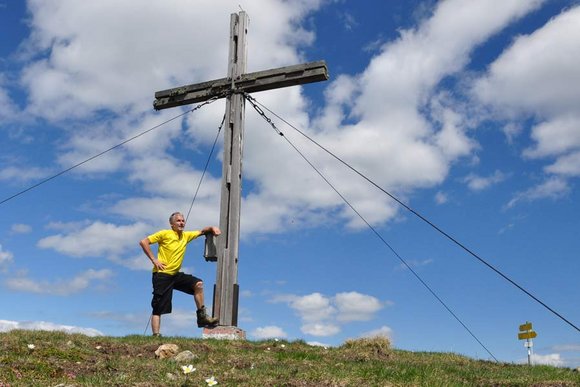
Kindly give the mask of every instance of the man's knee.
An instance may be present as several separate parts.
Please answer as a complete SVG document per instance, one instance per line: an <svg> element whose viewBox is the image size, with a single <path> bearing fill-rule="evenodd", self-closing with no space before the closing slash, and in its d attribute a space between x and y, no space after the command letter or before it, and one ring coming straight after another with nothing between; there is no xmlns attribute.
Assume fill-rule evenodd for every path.
<svg viewBox="0 0 580 387"><path fill-rule="evenodd" d="M195 284L194 289L196 292L199 291L203 291L203 281L200 281Z"/></svg>

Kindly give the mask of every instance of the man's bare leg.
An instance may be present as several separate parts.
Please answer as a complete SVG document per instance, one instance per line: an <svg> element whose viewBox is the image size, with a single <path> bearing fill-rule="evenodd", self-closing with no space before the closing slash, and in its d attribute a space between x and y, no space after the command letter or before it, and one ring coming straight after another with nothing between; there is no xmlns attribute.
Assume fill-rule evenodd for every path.
<svg viewBox="0 0 580 387"><path fill-rule="evenodd" d="M194 299L198 310L202 308L204 305L204 297L203 282L197 282L194 288Z"/></svg>
<svg viewBox="0 0 580 387"><path fill-rule="evenodd" d="M151 326L153 335L159 335L160 331L160 324L161 316L159 315L152 315L151 320Z"/></svg>
<svg viewBox="0 0 580 387"><path fill-rule="evenodd" d="M219 322L219 318L209 317L207 314L204 304L204 299L203 282L197 282L194 288L194 299L196 304L197 310L197 321L198 327L211 326L215 326Z"/></svg>

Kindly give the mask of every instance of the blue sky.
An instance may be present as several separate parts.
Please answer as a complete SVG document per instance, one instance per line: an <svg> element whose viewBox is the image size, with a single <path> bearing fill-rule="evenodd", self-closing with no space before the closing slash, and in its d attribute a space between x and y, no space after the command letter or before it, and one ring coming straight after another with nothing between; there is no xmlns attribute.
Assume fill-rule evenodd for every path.
<svg viewBox="0 0 580 387"><path fill-rule="evenodd" d="M177 210L187 213L224 111L224 101L218 101L159 128L27 192L6 199L186 110L179 108L155 112L152 107L154 91L226 76L229 20L242 7L249 15L248 72L325 59L331 76L327 82L258 93L254 97L482 257L575 325L580 325L579 260L580 92L580 7L576 1L553 0L343 1L195 1L17 1L0 0L0 112L2 151L0 155L0 243L1 331L16 328L62 329L116 336L144 333L150 313L150 264L137 244L144 236L167 226L167 215ZM397 348L421 351L451 351L486 360L492 358L327 184L247 105L239 278L240 290L239 325L250 339L281 338L336 346L348 339L379 334L389 336ZM278 120L270 114L274 122L472 332L498 360L525 363L527 351L517 337L519 325L531 320L537 333L534 362L574 367L580 366L579 332ZM188 229L219 223L220 142L188 220ZM177 293L172 314L162 319L163 334L199 337L192 299ZM203 242L197 239L188 248L184 269L204 279L209 301L217 265L203 261Z"/></svg>

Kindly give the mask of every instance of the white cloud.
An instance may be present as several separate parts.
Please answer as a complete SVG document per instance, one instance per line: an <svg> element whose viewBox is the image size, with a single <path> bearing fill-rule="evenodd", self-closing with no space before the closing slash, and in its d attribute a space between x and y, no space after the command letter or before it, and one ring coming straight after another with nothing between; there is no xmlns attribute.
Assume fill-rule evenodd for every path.
<svg viewBox="0 0 580 387"><path fill-rule="evenodd" d="M557 116L577 111L580 98L580 90L575 86L580 77L580 69L576 65L580 60L580 45L576 37L580 32L580 7L576 6L565 11L560 15L549 21L546 25L530 34L519 36L514 42L490 67L487 75L476 82L474 91L481 100L499 109L503 109L506 114L533 113L543 116Z"/></svg>
<svg viewBox="0 0 580 387"><path fill-rule="evenodd" d="M580 32L580 6L575 6L567 9L531 34L519 36L509 48L490 66L486 75L475 82L473 90L477 98L509 121L532 117L536 123L532 128L531 138L535 143L523 151L523 157L536 159L547 158L557 160L545 168L546 173L558 175L563 178L580 176L580 104L580 90L576 86L580 80L580 68L576 65L580 60L580 44L576 37ZM518 129L507 134L510 138L523 132ZM529 197L534 195L533 190L543 189L538 187L530 189ZM508 123L505 128L513 128L515 124ZM558 179L551 179L552 183Z"/></svg>
<svg viewBox="0 0 580 387"><path fill-rule="evenodd" d="M465 177L462 181L466 182L469 188L474 191L481 191L501 182L505 180L508 177L500 171L496 170L492 175L486 177L478 176L474 174L470 174Z"/></svg>
<svg viewBox="0 0 580 387"><path fill-rule="evenodd" d="M35 60L24 72L22 81L29 89L31 103L28 108L30 112L52 119L58 119L89 115L97 109L108 109L119 112L138 104L150 105L152 92L174 86L223 77L227 69L229 14L239 8L235 1L197 1L194 8L187 0L170 0L163 3L150 2L144 8L141 2L128 0L121 3L110 0L101 1L88 6L69 0L50 5L38 0L29 3L32 33L26 47L26 54ZM279 1L265 1L244 6L249 15L268 15L252 17L250 33L254 48L251 54L251 65L262 67L265 62L270 66L298 61L298 55L293 46L312 42L313 35L296 23L309 12L319 7L320 0L289 3ZM204 33L200 34L198 28L204 24ZM207 20L222 21L207 24Z"/></svg>
<svg viewBox="0 0 580 387"><path fill-rule="evenodd" d="M31 232L32 231L32 227L30 225L24 224L13 224L11 227L11 232L17 234L27 234Z"/></svg>
<svg viewBox="0 0 580 387"><path fill-rule="evenodd" d="M558 116L548 121L540 123L533 128L532 135L532 139L536 142L535 146L524 151L524 156L531 158L539 158L551 156L556 156L567 153L576 149L580 148L580 130L578 129L580 125L580 116L576 115L565 115Z"/></svg>
<svg viewBox="0 0 580 387"><path fill-rule="evenodd" d="M563 177L576 177L580 176L580 148L579 150L569 154L559 157L553 164L548 166L545 168L546 172L562 176ZM578 123L580 125L580 119Z"/></svg>
<svg viewBox="0 0 580 387"><path fill-rule="evenodd" d="M110 259L121 256L127 251L134 251L137 247L137 243L151 232L148 226L142 223L137 223L129 225L119 226L112 224L98 221L92 223L85 228L64 234L53 235L42 239L37 243L39 247L45 249L52 249L60 253L74 257L105 257Z"/></svg>
<svg viewBox="0 0 580 387"><path fill-rule="evenodd" d="M556 177L552 177L538 185L531 188L525 191L516 193L506 206L506 208L511 208L522 201L527 202L548 198L553 199L557 199L566 195L569 191L568 183L564 180Z"/></svg>
<svg viewBox="0 0 580 387"><path fill-rule="evenodd" d="M196 313L192 303L192 309L189 310L185 309L179 309L173 310L171 314L164 316L162 321L163 327L163 331L168 335L177 335L182 334L184 330L189 330L193 327L196 327ZM212 313L209 310L208 313Z"/></svg>
<svg viewBox="0 0 580 387"><path fill-rule="evenodd" d="M327 348L332 347L332 345L316 341L308 341L307 344L311 346L322 347Z"/></svg>
<svg viewBox="0 0 580 387"><path fill-rule="evenodd" d="M90 286L94 288L94 283L99 281L104 282L111 278L112 273L109 269L95 270L91 269L77 275L77 276L70 279L60 279L53 282L42 280L31 279L24 277L20 277L10 278L5 281L5 285L12 290L32 293L65 296L81 292Z"/></svg>
<svg viewBox="0 0 580 387"><path fill-rule="evenodd" d="M339 333L341 329L338 325L330 323L307 323L302 325L301 330L304 334L321 337L326 337L335 335Z"/></svg>
<svg viewBox="0 0 580 387"><path fill-rule="evenodd" d="M534 353L531 357L532 364L539 365L548 365L558 367L564 365L564 361L559 354L555 353L552 354L542 355Z"/></svg>
<svg viewBox="0 0 580 387"><path fill-rule="evenodd" d="M302 323L301 331L306 334L316 336L331 336L341 332L341 325L353 321L368 321L373 319L375 314L387 304L380 301L375 297L352 291L348 292L339 293L332 297L325 296L320 293L314 293L305 296L289 295L279 295L272 298L271 302L282 302L286 303L300 316Z"/></svg>
<svg viewBox="0 0 580 387"><path fill-rule="evenodd" d="M287 336L286 332L281 328L277 326L266 326L262 327L258 327L250 334L254 337L259 340L263 339L274 338L286 338Z"/></svg>
<svg viewBox="0 0 580 387"><path fill-rule="evenodd" d="M378 311L383 308L382 303L376 298L372 296L366 295L356 292L344 292L336 295L334 299L338 312L337 320L342 322L359 321L366 321L371 320Z"/></svg>
<svg viewBox="0 0 580 387"><path fill-rule="evenodd" d="M60 331L67 333L78 333L90 336L103 336L103 334L98 330L91 328L87 328L65 325L56 324L51 322L39 321L24 321L24 322L4 320L0 320L0 332L8 332L15 329L30 330Z"/></svg>
<svg viewBox="0 0 580 387"><path fill-rule="evenodd" d="M295 297L295 299L291 301L290 306L299 313L300 317L306 322L319 321L328 319L336 313L336 308L331 305L331 300L319 293L314 293L301 297Z"/></svg>
<svg viewBox="0 0 580 387"><path fill-rule="evenodd" d="M314 123L320 127L315 139L370 177L379 185L394 188L394 193L400 195L412 189L437 185L447 177L451 163L458 158L467 155L476 145L466 134L471 125L448 97L440 94L432 96L437 86L444 78L459 73L468 62L470 52L481 43L513 21L538 7L541 1L513 1L507 2L454 0L438 3L430 18L426 18L416 29L403 30L399 39L384 45L381 52L373 58L365 71L353 77L340 76L327 89L338 92L337 97L327 92L327 104L321 119ZM333 181L348 181L351 187L340 187L356 208L365 208L361 213L375 224L392 218L397 212L392 203L370 195L364 185L353 184L354 179L322 160L320 162ZM344 211L343 216L354 219L354 215ZM351 220L350 225L360 225L359 220ZM346 116L352 124L343 124ZM354 107L348 112L348 105Z"/></svg>
<svg viewBox="0 0 580 387"><path fill-rule="evenodd" d="M58 122L80 118L83 131L71 125L57 158L63 166L88 158L96 148L103 149L179 113L166 111L154 114L150 106L153 91L225 76L227 62L228 15L238 4L232 1L199 1L193 9L187 1L177 0L142 7L137 1L102 1L86 7L69 0L50 5L38 0L30 2L32 34L23 51L31 63L23 72L21 82L29 91L28 113ZM446 178L452 161L468 154L474 145L467 132L470 125L448 98L432 94L441 80L462 70L475 47L516 19L536 8L542 1L451 0L437 4L430 18L425 18L417 28L401 31L400 38L383 46L363 73L354 76L338 75L325 92L327 104L320 117L309 117L306 112L309 106L299 87L261 93L259 99L380 184L403 196L413 189L437 185ZM243 217L242 235L282 231L305 224L315 225L326 220L321 214L332 212L350 228L365 225L278 136L266 130L250 130L265 127L260 117L247 111L244 168L245 178L252 180L253 192L247 192L242 207ZM199 173L169 157L175 143L191 148L210 142L224 105L217 103L163 129L163 137L155 132L125 146L129 152L117 153L79 168L75 173L105 173L121 171L142 188L143 195L113 203L110 211L154 224L176 208L184 208L191 191L184 187L183 181L196 181ZM324 3L318 0L295 2L272 0L244 6L251 17L248 41L248 72L301 62L300 46L314 43L315 35L300 24ZM370 223L379 224L395 217L398 208L388 199L317 150L304 151ZM207 176L195 217L205 225L217 222L219 177ZM84 121L101 111L120 113L117 117L96 125L86 125ZM202 36L194 30L208 19L225 21L207 25ZM185 123L186 133L182 132L180 121ZM432 124L423 111L432 115Z"/></svg>
<svg viewBox="0 0 580 387"><path fill-rule="evenodd" d="M31 166L9 166L4 168L0 169L0 180L11 182L27 182L32 180L36 180L48 177L50 175L50 171L44 168L40 168Z"/></svg>
<svg viewBox="0 0 580 387"><path fill-rule="evenodd" d="M58 123L67 119L67 125L61 129L70 132L63 136L57 159L64 168L77 163L125 139L180 113L179 109L155 113L151 107L152 92L166 88L225 76L227 65L229 14L239 6L234 1L199 1L193 9L187 1L175 0L161 4L152 3L143 8L139 2L125 1L122 5L110 0L80 8L77 3L66 0L50 6L40 1L30 2L32 36L24 46L22 56L31 62L23 71L21 81L29 93L27 112ZM103 157L75 169L74 173L92 174L122 171L128 174L128 180L142 185L144 195L112 204L112 212L157 222L176 208L183 209L189 202L201 173L168 156L176 142L191 141L192 146L207 142L214 135L195 136L201 125L206 131L210 126L198 120L185 118L163 128L163 136L156 131L126 145L127 152L112 152ZM321 5L319 0L290 3L273 0L245 6L251 19L248 71L297 63L301 61L298 46L312 43L314 35L300 26L301 19ZM193 214L202 225L217 223L219 202L219 179L207 174ZM0 171L0 178L24 177L23 170L14 168ZM94 125L87 124L86 118L92 119L101 110L111 114ZM209 19L224 21L206 26L202 37L195 29ZM299 90L294 87L292 105L303 104ZM215 127L224 107L222 102L218 113L211 115L211 127ZM182 132L181 121L193 125ZM258 217L257 230L264 225ZM144 206L153 210L145 214ZM199 117L210 117L206 112Z"/></svg>

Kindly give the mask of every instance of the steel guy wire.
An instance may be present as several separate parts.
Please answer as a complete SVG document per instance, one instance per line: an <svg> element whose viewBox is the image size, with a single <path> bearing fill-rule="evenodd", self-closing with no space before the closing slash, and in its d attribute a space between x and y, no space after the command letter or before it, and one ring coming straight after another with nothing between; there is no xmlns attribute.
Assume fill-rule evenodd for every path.
<svg viewBox="0 0 580 387"><path fill-rule="evenodd" d="M223 118L219 127L210 152L207 160L201 177L190 206L185 219L187 224L187 221L197 196L205 175L212 156L221 132L226 117L224 113Z"/></svg>
<svg viewBox="0 0 580 387"><path fill-rule="evenodd" d="M314 144L375 187L395 201L400 205L413 214L472 256L531 298L553 314L569 325L580 333L580 328L555 310L549 306L513 280L482 258L476 253L470 249L439 227L430 221L418 212L384 189L365 175L347 163L299 129L259 102L254 99L256 103L285 123Z"/></svg>
<svg viewBox="0 0 580 387"><path fill-rule="evenodd" d="M270 124L277 134L283 137L286 141L315 171L334 191L350 208L367 226L410 271L420 282L442 305L460 324L479 344L497 363L498 360L491 352L467 326L421 277L412 268L382 236L366 219L340 192L308 158L287 138L263 112L255 103L255 99L252 97L246 94L246 98L258 113Z"/></svg>
<svg viewBox="0 0 580 387"><path fill-rule="evenodd" d="M93 160L138 138L158 128L183 116L189 113L191 113L197 110L203 106L209 104L222 97L221 95L213 97L189 110L180 114L161 123L134 136L129 138L118 144L113 146L74 165L31 186L8 197L0 201L0 205L1 205L17 197L42 185L68 172Z"/></svg>

